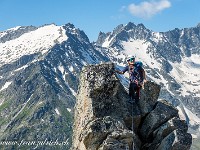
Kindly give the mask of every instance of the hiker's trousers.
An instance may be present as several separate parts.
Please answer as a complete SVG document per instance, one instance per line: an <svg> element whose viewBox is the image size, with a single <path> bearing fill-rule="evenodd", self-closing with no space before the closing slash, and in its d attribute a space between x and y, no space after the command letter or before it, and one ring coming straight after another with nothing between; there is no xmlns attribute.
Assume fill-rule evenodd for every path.
<svg viewBox="0 0 200 150"><path fill-rule="evenodd" d="M135 100L136 103L138 103L140 95L140 86L137 86L139 85L133 82L130 82L129 89L129 95L132 100Z"/></svg>

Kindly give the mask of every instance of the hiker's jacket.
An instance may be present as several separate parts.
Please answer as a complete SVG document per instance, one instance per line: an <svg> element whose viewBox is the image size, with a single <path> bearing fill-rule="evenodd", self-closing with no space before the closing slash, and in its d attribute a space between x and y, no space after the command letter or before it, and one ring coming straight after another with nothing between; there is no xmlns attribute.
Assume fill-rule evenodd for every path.
<svg viewBox="0 0 200 150"><path fill-rule="evenodd" d="M130 82L135 82L133 83L139 84L143 82L144 78L144 72L143 74L144 70L140 65L139 65L135 63L136 64L130 65L125 67L122 71L124 74L127 70L129 74L129 78Z"/></svg>

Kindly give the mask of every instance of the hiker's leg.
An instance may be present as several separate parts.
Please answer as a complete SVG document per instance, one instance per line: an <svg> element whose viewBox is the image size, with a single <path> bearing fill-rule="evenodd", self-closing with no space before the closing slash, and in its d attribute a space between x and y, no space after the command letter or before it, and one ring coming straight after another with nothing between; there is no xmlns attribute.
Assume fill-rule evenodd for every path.
<svg viewBox="0 0 200 150"><path fill-rule="evenodd" d="M137 105L139 103L140 95L140 87L138 85L137 88L134 90L136 90L135 93L135 101Z"/></svg>
<svg viewBox="0 0 200 150"><path fill-rule="evenodd" d="M130 99L129 102L133 102L134 96L134 90L133 83L130 83L129 88L129 95Z"/></svg>
<svg viewBox="0 0 200 150"><path fill-rule="evenodd" d="M134 103L134 94L135 90L134 92L134 87L133 83L130 83L129 86L129 98L130 96L129 102L131 106L132 110L132 117L131 126L131 130L134 131L134 121L133 117L134 111L134 105L133 107Z"/></svg>
<svg viewBox="0 0 200 150"><path fill-rule="evenodd" d="M138 102L137 97L138 97L137 94L137 87L138 87L136 83L130 83L129 88L129 95L130 97L129 102L132 103L136 103L137 100Z"/></svg>

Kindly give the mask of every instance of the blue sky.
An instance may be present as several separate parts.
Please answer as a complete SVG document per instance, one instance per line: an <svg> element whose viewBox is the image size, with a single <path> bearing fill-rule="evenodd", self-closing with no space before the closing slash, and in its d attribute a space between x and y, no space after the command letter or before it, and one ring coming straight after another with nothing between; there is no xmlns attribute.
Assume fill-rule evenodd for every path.
<svg viewBox="0 0 200 150"><path fill-rule="evenodd" d="M46 24L54 23L57 25L63 25L70 22L75 25L75 27L80 29L84 31L88 36L91 42L96 40L100 31L104 32L108 32L113 30L117 25L122 24L127 24L128 22L132 22L136 24L142 23L149 29L155 31L161 32L171 30L175 28L181 28L195 27L200 21L200 0L0 0L0 32L10 28L17 26L30 26L28 25L40 26Z"/></svg>

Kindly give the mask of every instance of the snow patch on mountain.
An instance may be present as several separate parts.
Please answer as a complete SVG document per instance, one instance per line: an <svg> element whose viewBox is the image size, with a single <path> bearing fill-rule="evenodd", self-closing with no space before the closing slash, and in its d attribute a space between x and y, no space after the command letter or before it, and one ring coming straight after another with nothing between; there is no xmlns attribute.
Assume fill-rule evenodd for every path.
<svg viewBox="0 0 200 150"><path fill-rule="evenodd" d="M77 94L70 86L69 88L70 90L75 97Z"/></svg>
<svg viewBox="0 0 200 150"><path fill-rule="evenodd" d="M160 85L162 83L167 86L168 85L168 81L165 79L164 78L161 74L157 72L157 76L158 74L159 78L157 78L149 74L148 76L151 80L152 78L152 82L153 81Z"/></svg>
<svg viewBox="0 0 200 150"><path fill-rule="evenodd" d="M9 87L9 85L13 82L10 81L8 82L6 82L0 90L0 92L4 90Z"/></svg>
<svg viewBox="0 0 200 150"><path fill-rule="evenodd" d="M18 30L21 26L17 26L12 28L11 28L5 31L14 31Z"/></svg>
<svg viewBox="0 0 200 150"><path fill-rule="evenodd" d="M49 25L41 27L36 30L22 35L18 38L4 43L0 43L0 66L2 66L4 64L8 64L15 61L21 57L21 56L28 55L40 52L43 54L45 53L52 47L57 43L60 43L68 39L68 38L65 33L66 32L63 27L52 24L53 25Z"/></svg>
<svg viewBox="0 0 200 150"><path fill-rule="evenodd" d="M152 32L153 41L157 42L162 41L164 37L162 33L158 32Z"/></svg>
<svg viewBox="0 0 200 150"><path fill-rule="evenodd" d="M72 73L74 70L73 66L71 65L69 68L69 69Z"/></svg>
<svg viewBox="0 0 200 150"><path fill-rule="evenodd" d="M193 93L200 93L200 85L199 87L200 81L200 77L199 79L200 73L200 66L199 59L200 61L200 56L194 54L190 56L192 57L184 57L180 63L175 62L170 64L173 66L173 70L170 73L170 74L181 86L181 93L183 96L190 95L191 95L191 91ZM192 96L200 97L200 94L196 94Z"/></svg>
<svg viewBox="0 0 200 150"><path fill-rule="evenodd" d="M84 66L88 65L87 64L87 62L86 62L82 60L81 59L81 64ZM75 64L76 66L78 65L76 64Z"/></svg>
<svg viewBox="0 0 200 150"><path fill-rule="evenodd" d="M145 64L152 68L156 68L160 69L161 68L161 64L156 61L152 56L150 56L152 55L147 53L147 49L151 43L148 42L144 40L138 40L130 39L130 40L126 42L124 41L122 42L123 48L124 46L124 51L122 52L126 55L131 55L136 56L136 61L141 61Z"/></svg>
<svg viewBox="0 0 200 150"><path fill-rule="evenodd" d="M63 75L65 71L65 70L63 66L61 65L59 66L58 67L58 68Z"/></svg>
<svg viewBox="0 0 200 150"><path fill-rule="evenodd" d="M4 99L1 99L0 97L0 106L4 103Z"/></svg>
<svg viewBox="0 0 200 150"><path fill-rule="evenodd" d="M58 116L59 115L60 116L61 115L57 107L55 110Z"/></svg>
<svg viewBox="0 0 200 150"><path fill-rule="evenodd" d="M29 66L27 65L25 65L13 71L16 72L22 70L23 70Z"/></svg>
<svg viewBox="0 0 200 150"><path fill-rule="evenodd" d="M71 112L71 109L69 108L66 109L70 112Z"/></svg>
<svg viewBox="0 0 200 150"><path fill-rule="evenodd" d="M188 109L181 103L178 107L177 105L177 109L179 110L178 114L179 112L179 116L182 120L186 120L190 128L189 129L189 133L191 133L193 138L198 138L200 136L199 132L200 132L199 124L200 126L200 118L199 118L193 113ZM193 129L193 128L197 128L197 129ZM196 130L198 129L198 131Z"/></svg>
<svg viewBox="0 0 200 150"><path fill-rule="evenodd" d="M7 34L4 30L3 32L0 32L0 38L1 38Z"/></svg>
<svg viewBox="0 0 200 150"><path fill-rule="evenodd" d="M195 115L188 109L185 107L184 108L186 112L189 117L190 121L189 119L189 122L191 125L200 124L200 118L199 118Z"/></svg>
<svg viewBox="0 0 200 150"><path fill-rule="evenodd" d="M103 44L102 43L102 47L109 47L110 44L113 38L111 40L109 35L105 40Z"/></svg>

